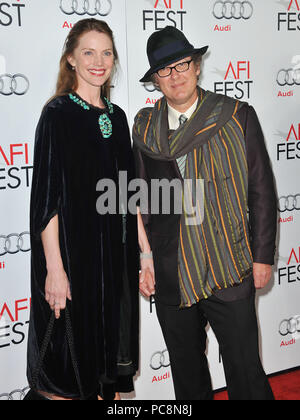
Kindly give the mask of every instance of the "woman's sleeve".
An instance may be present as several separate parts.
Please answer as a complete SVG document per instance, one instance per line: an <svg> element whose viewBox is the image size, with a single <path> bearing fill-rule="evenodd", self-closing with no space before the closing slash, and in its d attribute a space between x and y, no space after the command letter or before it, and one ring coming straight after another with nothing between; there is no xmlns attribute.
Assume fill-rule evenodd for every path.
<svg viewBox="0 0 300 420"><path fill-rule="evenodd" d="M61 128L57 116L57 110L49 108L43 112L37 127L35 140L34 155L34 164L32 182L30 210L30 215L31 235L37 238L46 227L51 219L58 213L61 191L61 174L58 147Z"/></svg>

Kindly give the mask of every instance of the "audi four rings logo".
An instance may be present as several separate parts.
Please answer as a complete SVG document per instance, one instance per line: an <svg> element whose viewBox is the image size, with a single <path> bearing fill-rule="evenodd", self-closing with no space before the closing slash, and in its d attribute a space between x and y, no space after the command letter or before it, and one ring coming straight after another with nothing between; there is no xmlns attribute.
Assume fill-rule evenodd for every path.
<svg viewBox="0 0 300 420"><path fill-rule="evenodd" d="M167 350L168 349L166 349L162 351L158 351L152 355L151 359L150 366L153 370L158 370L162 368L162 367L166 368L170 366L169 354Z"/></svg>
<svg viewBox="0 0 300 420"><path fill-rule="evenodd" d="M214 5L213 14L215 18L220 19L235 19L237 20L242 19L247 20L251 18L254 12L253 5L248 1L217 1Z"/></svg>
<svg viewBox="0 0 300 420"><path fill-rule="evenodd" d="M284 337L290 334L295 334L300 333L300 316L296 316L298 317L293 317L287 320L283 320L280 325L279 328L279 334Z"/></svg>
<svg viewBox="0 0 300 420"><path fill-rule="evenodd" d="M5 236L6 235L0 235L0 256L3 256L7 254L15 254L21 252L28 252L31 250L30 245L30 233L28 232L24 232L20 234L13 233L9 235Z"/></svg>
<svg viewBox="0 0 300 420"><path fill-rule="evenodd" d="M160 93L160 89L154 85L152 84L144 83L144 87L146 91L152 93L156 91L159 91Z"/></svg>
<svg viewBox="0 0 300 420"><path fill-rule="evenodd" d="M60 7L61 11L67 15L71 15L75 14L81 16L85 15L94 16L108 16L112 9L112 0L60 0Z"/></svg>
<svg viewBox="0 0 300 420"><path fill-rule="evenodd" d="M278 201L278 209L280 212L284 212L289 211L289 212L293 211L300 210L300 194L296 194L298 195L294 195L282 196Z"/></svg>
<svg viewBox="0 0 300 420"><path fill-rule="evenodd" d="M13 75L9 74L2 74L4 75L0 75L0 94L7 96L9 96L13 94L21 96L21 95L25 95L29 89L30 84L28 79L25 75L21 74L17 74Z"/></svg>
<svg viewBox="0 0 300 420"><path fill-rule="evenodd" d="M300 86L300 68L295 69L292 68L288 69L280 69L277 75L277 84L280 86L296 86L294 85Z"/></svg>
<svg viewBox="0 0 300 420"><path fill-rule="evenodd" d="M30 388L29 387L25 387L27 388L19 389L15 390L9 393L6 393L0 394L0 401L3 400L23 400Z"/></svg>

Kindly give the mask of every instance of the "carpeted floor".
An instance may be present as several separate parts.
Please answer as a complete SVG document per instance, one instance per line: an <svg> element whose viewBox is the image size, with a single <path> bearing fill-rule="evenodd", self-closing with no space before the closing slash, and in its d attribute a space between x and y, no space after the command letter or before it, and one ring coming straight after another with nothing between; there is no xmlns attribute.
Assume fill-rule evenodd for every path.
<svg viewBox="0 0 300 420"><path fill-rule="evenodd" d="M275 376L270 377L269 380L276 400L300 400L300 369L295 371ZM215 394L215 400L228 400L228 395L226 391Z"/></svg>

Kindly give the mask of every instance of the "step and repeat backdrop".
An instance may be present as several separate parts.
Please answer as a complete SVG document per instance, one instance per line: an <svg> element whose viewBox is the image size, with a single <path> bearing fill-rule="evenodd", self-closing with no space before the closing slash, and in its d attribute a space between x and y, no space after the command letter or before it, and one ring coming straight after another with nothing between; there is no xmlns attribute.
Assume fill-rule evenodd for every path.
<svg viewBox="0 0 300 420"><path fill-rule="evenodd" d="M210 46L203 62L200 84L203 88L248 102L255 107L262 125L275 176L278 198L278 232L276 262L271 284L257 296L257 306L260 322L261 356L265 370L269 374L300 366L300 124L299 106L300 102L300 0L254 0L248 1L178 0L0 0L0 327L0 400L22 400L27 388L26 373L26 355L30 301L30 258L29 205L33 160L34 133L43 105L54 93L59 61L65 40L72 25L82 18L93 17L107 21L113 30L120 58L112 95L113 102L119 104L127 113L130 127L138 110L145 106L153 106L161 94L152 84L140 84L139 80L149 67L146 55L146 42L151 33L170 25L184 31L189 40L197 47ZM154 297L150 301L141 298L141 358L140 369L135 382L135 393L122 397L143 400L174 399L174 395L169 358L156 316ZM219 347L212 331L208 328L208 356L214 388L225 387L225 381Z"/></svg>

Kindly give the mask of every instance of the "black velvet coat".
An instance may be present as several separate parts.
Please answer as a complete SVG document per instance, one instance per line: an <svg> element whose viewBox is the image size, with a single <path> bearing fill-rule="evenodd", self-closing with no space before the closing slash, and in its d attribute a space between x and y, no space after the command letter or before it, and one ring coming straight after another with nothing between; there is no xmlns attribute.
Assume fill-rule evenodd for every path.
<svg viewBox="0 0 300 420"><path fill-rule="evenodd" d="M31 386L41 346L52 311L45 299L46 262L40 235L54 215L59 215L59 241L64 268L71 284L72 302L68 302L72 323L76 353L83 390L86 397L96 393L105 384L116 383L116 391L127 392L132 391L131 379L138 367L138 245L136 217L128 214L125 219L119 214L100 215L96 210L96 201L101 193L96 191L96 184L100 179L107 178L118 184L119 171L128 171L128 183L135 176L132 151L126 116L118 106L113 105L113 114L92 106L87 110L72 101L68 95L53 99L44 109L37 128L32 186L30 219L32 254L31 284L32 288L32 301L28 348L28 381ZM73 398L79 395L66 339L64 313L55 324L50 344L39 377L37 389L50 393ZM113 133L109 139L104 139L99 128L99 115L105 111L111 120Z"/></svg>

